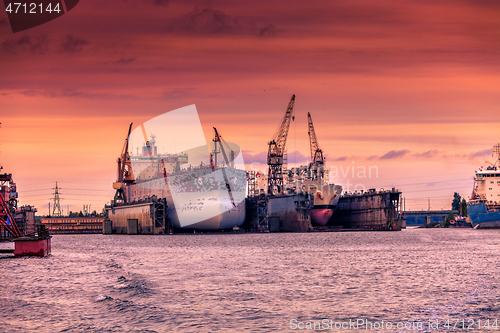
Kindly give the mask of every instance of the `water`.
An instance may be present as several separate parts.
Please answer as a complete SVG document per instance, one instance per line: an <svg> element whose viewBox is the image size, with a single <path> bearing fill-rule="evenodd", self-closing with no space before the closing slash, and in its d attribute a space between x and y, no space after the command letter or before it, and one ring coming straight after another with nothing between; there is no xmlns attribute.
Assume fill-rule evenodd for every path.
<svg viewBox="0 0 500 333"><path fill-rule="evenodd" d="M311 322L331 321L330 331L348 332L334 327L334 323L363 320L371 322L413 323L413 328L371 329L380 332L451 331L443 326L447 319L474 320L474 332L496 330L477 328L477 321L500 319L499 296L500 268L498 261L500 250L500 230L440 229L410 229L399 232L309 233L291 234L218 234L158 236L90 235L57 235L53 237L51 256L44 258L4 258L0 260L0 332L256 332L289 331ZM438 322L439 327L429 327L429 320Z"/></svg>

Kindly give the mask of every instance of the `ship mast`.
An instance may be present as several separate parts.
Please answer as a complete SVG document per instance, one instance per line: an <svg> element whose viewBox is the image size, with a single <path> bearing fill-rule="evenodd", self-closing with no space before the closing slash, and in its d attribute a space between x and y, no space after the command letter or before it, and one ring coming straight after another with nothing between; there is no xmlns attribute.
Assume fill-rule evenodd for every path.
<svg viewBox="0 0 500 333"><path fill-rule="evenodd" d="M494 166L496 166L500 167L500 143L498 143L498 144L494 146L493 153L495 156L496 154L496 160L494 164Z"/></svg>

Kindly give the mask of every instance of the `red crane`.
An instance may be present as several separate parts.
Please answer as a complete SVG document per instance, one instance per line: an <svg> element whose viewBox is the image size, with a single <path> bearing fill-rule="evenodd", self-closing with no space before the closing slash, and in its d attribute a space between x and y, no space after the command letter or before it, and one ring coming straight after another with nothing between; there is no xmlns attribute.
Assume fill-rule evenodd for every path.
<svg viewBox="0 0 500 333"><path fill-rule="evenodd" d="M2 188L0 192L0 224L1 228L0 229L4 229L14 237L20 237L21 233L14 220L11 213L11 208L8 203L4 197L10 195L10 191L9 187L5 186L1 186ZM2 174L0 177L0 182L4 183L12 181L12 174ZM9 200L9 198L6 199Z"/></svg>

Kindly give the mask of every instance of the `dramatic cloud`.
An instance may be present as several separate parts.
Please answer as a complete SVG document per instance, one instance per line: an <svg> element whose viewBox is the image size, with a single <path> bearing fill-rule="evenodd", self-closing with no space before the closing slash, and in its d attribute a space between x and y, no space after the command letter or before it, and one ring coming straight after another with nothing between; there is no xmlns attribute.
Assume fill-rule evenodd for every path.
<svg viewBox="0 0 500 333"><path fill-rule="evenodd" d="M409 153L409 150L391 150L379 158L380 160L387 159L393 159L402 157Z"/></svg>
<svg viewBox="0 0 500 333"><path fill-rule="evenodd" d="M73 35L66 35L65 40L62 44L60 48L60 51L72 54L77 52L81 52L84 46L89 44L89 42L83 39L76 37Z"/></svg>
<svg viewBox="0 0 500 333"><path fill-rule="evenodd" d="M128 58L119 58L121 59L117 60L117 63L122 64L129 64L137 59L137 57L130 57Z"/></svg>
<svg viewBox="0 0 500 333"><path fill-rule="evenodd" d="M171 0L153 0L153 4L156 5L166 6L170 4Z"/></svg>
<svg viewBox="0 0 500 333"><path fill-rule="evenodd" d="M302 154L300 151L295 151L291 152L288 152L287 156L288 160L288 164L296 164L294 163L301 164L306 164L310 162L310 157L311 156Z"/></svg>
<svg viewBox="0 0 500 333"><path fill-rule="evenodd" d="M268 24L268 25L261 28L260 28L259 32L259 36L274 36L278 31L278 30L274 24Z"/></svg>
<svg viewBox="0 0 500 333"><path fill-rule="evenodd" d="M297 165L309 162L306 114L312 111L322 150L332 153L326 164L353 167L351 161L360 159L380 166L381 184L397 184L410 174L421 183L433 182L444 174L473 172L479 161L491 160L491 149L483 150L497 142L500 123L500 29L500 2L483 0L435 1L346 0L273 2L261 0L246 2L226 0L183 1L167 0L113 1L85 0L85 6L76 8L66 17L19 34L12 34L5 16L0 15L0 109L4 117L1 133L7 141L1 144L5 171L14 169L20 184L34 174L22 155L30 148L41 166L54 164L51 152L61 142L72 141L69 150L81 158L58 153L57 165L37 173L37 178L53 180L64 175L69 179L74 179L74 160L87 172L96 164L109 171L109 179L99 189L109 189L114 178L116 153L120 151L128 124L143 122L156 115L195 103L206 134L216 126L244 150L246 163L258 162L262 171L267 170L267 142L279 124L291 94L297 94L296 110L297 145L288 145L304 154L297 154ZM110 164L89 162L95 151L103 152ZM95 145L74 137L97 137ZM40 139L57 138L42 147L38 146ZM296 161L292 151L288 156L289 166ZM84 119L93 120L85 126L79 125ZM445 166L445 157L455 162ZM439 198L447 193L431 192ZM77 122L68 122L75 117L83 118ZM29 119L37 119L26 127ZM473 184L467 183L467 192Z"/></svg>
<svg viewBox="0 0 500 333"><path fill-rule="evenodd" d="M191 35L246 35L269 36L276 34L277 30L275 25L268 23L263 25L259 25L253 20L249 18L241 16L232 16L222 11L210 8L205 8L200 10L196 9L190 13L183 16L175 20L168 26L167 31L173 33L177 33Z"/></svg>
<svg viewBox="0 0 500 333"><path fill-rule="evenodd" d="M262 170L263 166L267 169L267 152L261 152L253 154L246 150L243 150L243 156L246 164L250 164L255 163L262 165L259 166ZM288 152L287 157L288 165L297 164L306 164L310 162L310 157L307 155L305 155L298 151L294 151L292 152Z"/></svg>
<svg viewBox="0 0 500 333"><path fill-rule="evenodd" d="M493 149L486 149L484 150L483 150L473 153L473 155L471 156L476 157L491 156L491 155L493 151Z"/></svg>
<svg viewBox="0 0 500 333"><path fill-rule="evenodd" d="M432 149L434 150L430 150L423 153L416 153L412 155L419 158L432 158L439 154L441 152L437 149Z"/></svg>
<svg viewBox="0 0 500 333"><path fill-rule="evenodd" d="M40 55L44 54L48 51L49 47L49 38L45 35L28 35L26 34L21 37L17 39L8 39L1 44L2 50L9 53L14 54L18 54L28 52L34 55Z"/></svg>
<svg viewBox="0 0 500 333"><path fill-rule="evenodd" d="M262 152L255 154L250 153L249 151L244 150L242 151L244 160L247 164L257 163L263 165L267 165L267 152Z"/></svg>

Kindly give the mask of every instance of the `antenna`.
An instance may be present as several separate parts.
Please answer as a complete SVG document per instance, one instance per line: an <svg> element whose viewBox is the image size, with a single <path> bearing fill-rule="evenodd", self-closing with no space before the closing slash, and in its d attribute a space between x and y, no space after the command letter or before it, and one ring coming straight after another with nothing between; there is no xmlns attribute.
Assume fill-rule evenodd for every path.
<svg viewBox="0 0 500 333"><path fill-rule="evenodd" d="M60 204L59 190L57 182L56 183L56 184L53 201L54 201L53 212L52 216L53 215L55 218L56 216L58 217L62 216Z"/></svg>
<svg viewBox="0 0 500 333"><path fill-rule="evenodd" d="M493 150L493 154L496 154L497 159L496 160L494 165L500 165L500 143L496 145L495 145Z"/></svg>

